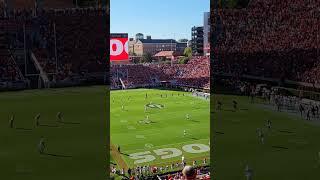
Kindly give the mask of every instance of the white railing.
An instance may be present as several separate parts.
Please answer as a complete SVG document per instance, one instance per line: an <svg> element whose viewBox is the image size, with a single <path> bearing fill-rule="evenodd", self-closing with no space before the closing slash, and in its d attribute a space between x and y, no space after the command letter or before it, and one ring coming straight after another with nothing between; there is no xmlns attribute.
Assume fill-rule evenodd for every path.
<svg viewBox="0 0 320 180"><path fill-rule="evenodd" d="M39 70L40 74L39 74L42 79L44 82L45 86L48 86L50 81L49 80L47 74L43 69L41 65L35 56L33 52L31 52L31 58L33 61L37 69Z"/></svg>

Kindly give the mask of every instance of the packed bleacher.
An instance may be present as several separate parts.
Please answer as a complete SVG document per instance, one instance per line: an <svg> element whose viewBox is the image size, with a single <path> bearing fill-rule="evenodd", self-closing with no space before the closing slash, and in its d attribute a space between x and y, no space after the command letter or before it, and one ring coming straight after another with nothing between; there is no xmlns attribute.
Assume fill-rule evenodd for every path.
<svg viewBox="0 0 320 180"><path fill-rule="evenodd" d="M42 13L44 18L40 20L40 43L33 50L37 59L39 60L47 73L58 73L55 77L57 81L66 79L74 75L79 75L86 73L105 72L106 68L104 55L106 50L105 46L106 40L106 25L104 21L105 20L103 15L104 11L100 9L70 9L68 10L54 11ZM57 43L57 52L55 52L55 43Z"/></svg>
<svg viewBox="0 0 320 180"><path fill-rule="evenodd" d="M24 78L21 73L16 63L13 58L12 54L10 52L10 48L8 45L7 40L5 36L5 34L1 29L0 31L0 90L3 89L19 89L24 87L25 85Z"/></svg>
<svg viewBox="0 0 320 180"><path fill-rule="evenodd" d="M241 9L223 9L218 12L220 17L212 18L212 23L218 34L217 42L214 47L215 57L213 65L214 72L218 74L223 74L227 73L236 76L249 75L270 78L278 78L301 82L315 83L320 84L318 79L320 70L319 62L320 60L319 56L320 42L319 36L320 32L320 23L319 12L320 0L285 0L281 1L273 0L251 0L247 8Z"/></svg>
<svg viewBox="0 0 320 180"><path fill-rule="evenodd" d="M194 57L186 64L171 64L173 65L165 64L140 64L118 65L112 65L110 70L111 72L111 84L112 88L120 88L122 83L123 83L126 87L127 88L131 88L144 86L157 85L162 82L169 82L177 86L189 87L200 88L208 88L209 90L210 84L209 78L210 76L209 59L206 57ZM122 82L119 82L120 78Z"/></svg>
<svg viewBox="0 0 320 180"><path fill-rule="evenodd" d="M96 79L103 79L106 73L106 46L108 30L108 22L106 16L107 12L105 8L76 8L54 9L39 9L36 17L34 9L25 9L17 8L7 12L6 18L2 11L0 22L0 26L3 31L5 37L8 41L6 44L11 52L19 48L24 48L24 38L26 39L27 57L32 57L32 62L37 62L40 66L35 69L42 69L44 74L48 77L49 81L56 83L60 81L66 82L76 78L79 79L91 78Z"/></svg>
<svg viewBox="0 0 320 180"><path fill-rule="evenodd" d="M123 169L118 169L114 166L110 166L111 177L118 176L123 178L121 179L128 179L133 180L138 179L151 180L155 179L162 180L182 180L187 179L184 175L183 170L187 165L184 163L173 163L168 165L160 166L151 166L147 165L143 166L137 166L131 169L132 168L130 168L126 170L122 168ZM195 176L191 179L208 180L210 179L210 166L206 163L208 163L206 159L202 162L198 162L194 161L193 164L194 171Z"/></svg>
<svg viewBox="0 0 320 180"><path fill-rule="evenodd" d="M18 68L17 67L15 63L12 59L10 54L8 50L4 49L1 49L0 52L0 82L9 81L18 81L22 80L22 78Z"/></svg>

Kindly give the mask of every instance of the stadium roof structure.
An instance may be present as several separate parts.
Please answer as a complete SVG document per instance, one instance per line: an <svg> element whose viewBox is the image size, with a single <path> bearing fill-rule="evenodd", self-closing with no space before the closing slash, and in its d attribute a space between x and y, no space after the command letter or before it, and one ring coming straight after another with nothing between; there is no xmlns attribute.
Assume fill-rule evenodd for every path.
<svg viewBox="0 0 320 180"><path fill-rule="evenodd" d="M157 53L153 56L158 57L167 57L178 56L182 54L175 51L161 51Z"/></svg>
<svg viewBox="0 0 320 180"><path fill-rule="evenodd" d="M139 39L139 41L141 41L143 43L177 43L177 41L173 39Z"/></svg>

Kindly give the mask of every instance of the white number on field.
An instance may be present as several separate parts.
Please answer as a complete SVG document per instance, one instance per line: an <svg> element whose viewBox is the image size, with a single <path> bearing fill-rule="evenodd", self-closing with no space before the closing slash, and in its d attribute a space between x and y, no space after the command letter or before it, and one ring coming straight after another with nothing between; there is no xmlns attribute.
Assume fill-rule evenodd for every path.
<svg viewBox="0 0 320 180"><path fill-rule="evenodd" d="M166 159L176 157L182 155L182 151L178 149L174 148L163 148L165 149L160 149L154 150L154 153L162 157L160 158L162 159ZM171 151L171 155L170 153Z"/></svg>
<svg viewBox="0 0 320 180"><path fill-rule="evenodd" d="M182 151L176 148L161 148L163 149L159 149L153 150L154 153L162 159L167 159L176 157L182 155ZM134 153L129 155L130 158L135 160L134 163L135 164L144 163L152 161L156 159L156 157L152 155L150 155L151 153L150 151L146 151L144 152ZM182 148L182 150L188 153L203 153L209 151L210 151L210 147L206 145L202 144L191 144L189 145L184 145Z"/></svg>
<svg viewBox="0 0 320 180"><path fill-rule="evenodd" d="M133 159L139 159L135 161L134 164L136 164L148 162L152 161L156 159L153 155L148 155L152 152L148 151L144 151L146 152L142 152L130 154L130 156L129 157Z"/></svg>
<svg viewBox="0 0 320 180"><path fill-rule="evenodd" d="M182 147L183 150L190 153L202 153L210 150L210 147L206 145L202 144L189 144L191 145L186 145Z"/></svg>

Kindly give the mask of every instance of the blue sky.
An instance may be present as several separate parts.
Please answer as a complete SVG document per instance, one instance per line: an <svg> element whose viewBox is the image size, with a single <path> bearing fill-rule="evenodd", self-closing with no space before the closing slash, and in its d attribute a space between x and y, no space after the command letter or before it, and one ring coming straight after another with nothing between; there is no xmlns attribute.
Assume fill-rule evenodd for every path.
<svg viewBox="0 0 320 180"><path fill-rule="evenodd" d="M192 26L203 26L203 12L209 12L210 8L210 0L110 0L110 33L128 33L129 37L133 37L136 33L140 32L145 35L151 35L153 39L160 38L172 38L179 39L184 38L191 39L191 30Z"/></svg>

